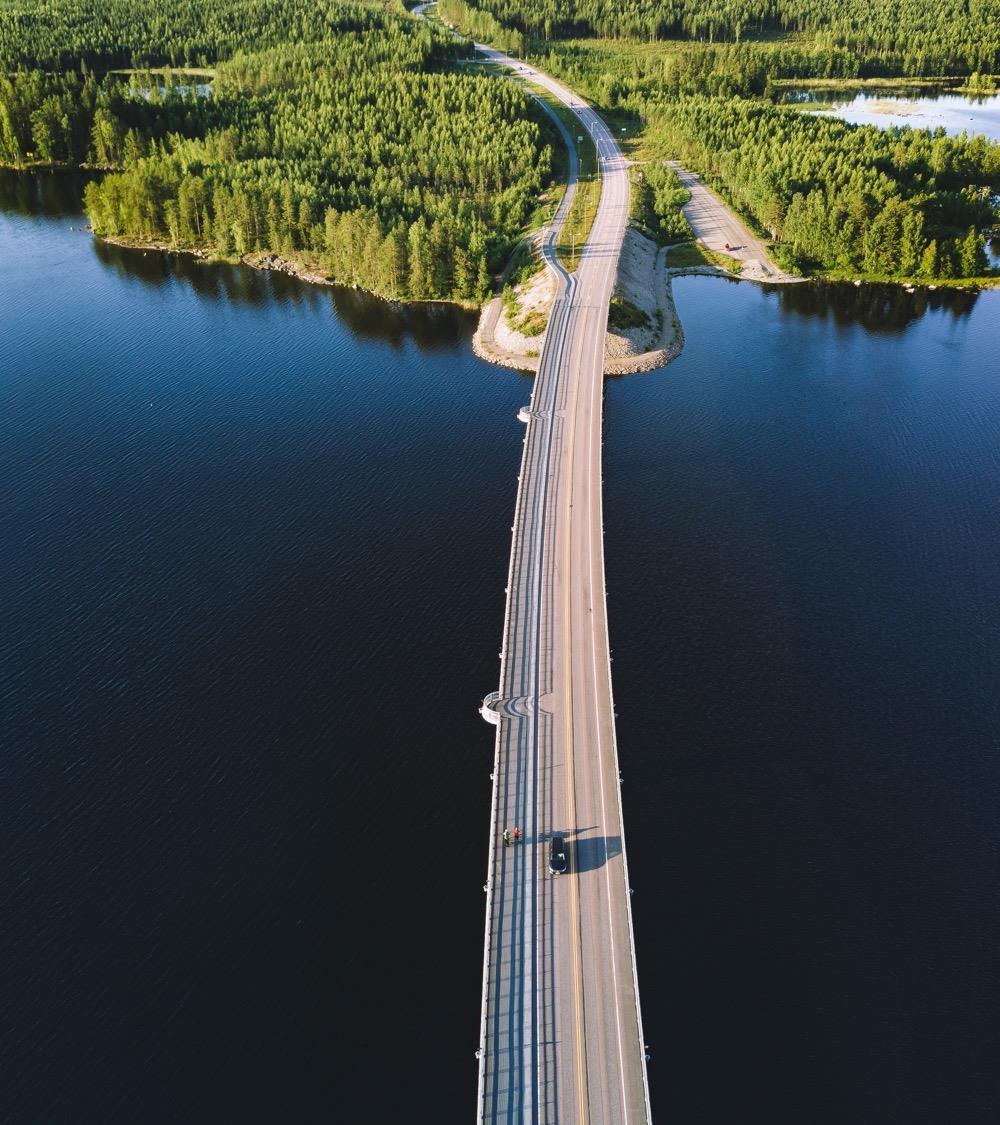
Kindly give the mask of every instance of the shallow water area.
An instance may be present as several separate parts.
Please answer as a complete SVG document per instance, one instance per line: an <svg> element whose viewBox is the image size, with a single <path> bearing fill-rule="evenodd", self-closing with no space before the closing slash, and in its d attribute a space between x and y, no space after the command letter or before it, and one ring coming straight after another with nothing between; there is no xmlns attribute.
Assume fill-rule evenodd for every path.
<svg viewBox="0 0 1000 1125"><path fill-rule="evenodd" d="M883 128L902 126L923 129L943 128L950 136L965 133L1000 140L1000 94L967 95L923 88L911 90L897 87L887 87L883 89L846 90L834 88L811 87L807 89L787 90L783 100L807 108L812 101L825 106L813 112L835 116L854 124L873 124Z"/></svg>

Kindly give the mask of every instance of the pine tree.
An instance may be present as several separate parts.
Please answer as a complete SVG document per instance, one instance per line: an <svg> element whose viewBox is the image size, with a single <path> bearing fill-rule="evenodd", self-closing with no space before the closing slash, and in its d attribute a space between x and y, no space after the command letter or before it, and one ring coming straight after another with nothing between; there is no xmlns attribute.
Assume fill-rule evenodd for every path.
<svg viewBox="0 0 1000 1125"><path fill-rule="evenodd" d="M123 132L121 122L104 107L100 107L95 111L91 133L91 142L94 160L98 165L105 166L120 164L122 158Z"/></svg>
<svg viewBox="0 0 1000 1125"><path fill-rule="evenodd" d="M432 280L432 265L429 254L427 230L423 222L417 219L409 228L408 239L409 272L408 291L410 298L423 299L428 296L428 288Z"/></svg>
<svg viewBox="0 0 1000 1125"><path fill-rule="evenodd" d="M924 220L922 212L918 210L909 212L903 221L900 249L899 271L902 276L907 277L917 276L921 266L921 259L925 244L923 234Z"/></svg>
<svg viewBox="0 0 1000 1125"><path fill-rule="evenodd" d="M133 127L126 132L122 152L122 163L128 168L135 167L145 154L145 147L137 131Z"/></svg>
<svg viewBox="0 0 1000 1125"><path fill-rule="evenodd" d="M296 228L298 244L303 248L309 248L312 224L312 213L308 200L302 198L299 202Z"/></svg>
<svg viewBox="0 0 1000 1125"><path fill-rule="evenodd" d="M392 229L385 237L380 250L381 272L385 279L386 290L390 297L404 297L408 271L407 248L407 239L403 230L397 227Z"/></svg>
<svg viewBox="0 0 1000 1125"><path fill-rule="evenodd" d="M984 240L977 232L974 227L970 227L960 247L960 276L967 277L982 276L987 271L987 259L985 253Z"/></svg>
<svg viewBox="0 0 1000 1125"><path fill-rule="evenodd" d="M180 240L180 227L179 210L177 201L173 199L167 199L163 205L163 211L164 219L170 238L172 246L176 247Z"/></svg>
<svg viewBox="0 0 1000 1125"><path fill-rule="evenodd" d="M476 278L475 297L483 298L489 294L491 287L489 273L485 256L480 256L478 262Z"/></svg>

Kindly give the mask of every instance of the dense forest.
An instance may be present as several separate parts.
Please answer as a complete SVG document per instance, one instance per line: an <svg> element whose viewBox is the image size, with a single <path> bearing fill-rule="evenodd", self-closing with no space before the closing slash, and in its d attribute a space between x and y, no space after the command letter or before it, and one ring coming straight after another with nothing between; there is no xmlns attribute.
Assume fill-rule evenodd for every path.
<svg viewBox="0 0 1000 1125"><path fill-rule="evenodd" d="M136 241L154 241L229 257L264 251L292 258L341 280L396 297L480 300L504 254L519 235L551 173L551 155L528 98L510 83L454 65L464 52L444 31L395 11L306 0L256 0L248 4L180 4L180 18L153 24L161 31L145 38L130 17L148 7L143 0L63 0L53 8L92 12L107 4L113 31L104 41L99 23L78 20L76 46L87 65L62 72L23 70L0 80L0 160L20 167L35 161L83 163L115 170L88 185L84 204L97 232ZM125 59L132 62L207 61L215 65L209 97L189 79L156 72L125 77L95 69ZM257 44L271 18L289 19L302 35L296 43ZM31 65L68 62L51 38L40 34L36 55L16 59ZM10 0L0 0L10 44Z"/></svg>
<svg viewBox="0 0 1000 1125"><path fill-rule="evenodd" d="M780 39L770 42L637 44L619 40L527 38L529 57L615 117L637 141L644 174L636 179L634 205L644 227L664 242L691 236L679 208L686 194L661 160L674 157L706 176L747 218L774 241L776 257L791 271L934 280L983 276L987 271L983 232L997 223L996 195L1000 190L1000 146L981 138L953 138L920 130L863 128L773 104L778 77L854 77L865 57L838 46L817 47ZM464 29L469 7L464 0L443 0L444 10ZM563 3L561 13L583 10ZM525 24L525 31L537 35L537 25ZM616 10L612 5L600 10L608 17Z"/></svg>
<svg viewBox="0 0 1000 1125"><path fill-rule="evenodd" d="M98 83L92 79L84 79L75 74L47 74L38 70L0 75L0 163L17 167L33 161L45 163L82 163L91 150L91 139L99 96Z"/></svg>
<svg viewBox="0 0 1000 1125"><path fill-rule="evenodd" d="M862 67L868 59L878 64L874 72L937 75L982 72L993 73L1000 70L1000 0L477 0L476 6L508 29L517 30L532 39L589 35L654 40L672 37L712 42L725 40L733 42L787 32L808 33L811 49L842 51L857 56Z"/></svg>
<svg viewBox="0 0 1000 1125"><path fill-rule="evenodd" d="M778 260L794 271L812 268L889 277L948 278L982 275L987 267L980 230L993 220L992 192L1000 185L1000 147L982 138L954 138L923 130L858 127L757 101L699 97L667 102L650 111L650 142L662 150L677 154L685 165L701 171L776 240Z"/></svg>
<svg viewBox="0 0 1000 1125"><path fill-rule="evenodd" d="M772 98L778 80L815 79L853 79L879 77L882 71L869 60L841 48L808 48L784 41L710 44L673 41L650 45L606 40L534 41L530 55L539 65L560 77L603 107L610 109L642 103L650 97L678 97L693 94ZM898 67L889 67L889 73L896 74Z"/></svg>
<svg viewBox="0 0 1000 1125"><path fill-rule="evenodd" d="M318 42L328 40L339 30L377 29L385 22L376 7L348 6L338 0L170 0L33 0L0 0L0 71L23 69L101 71L119 67L144 67L166 65L175 67L210 66L242 50L256 50L291 42Z"/></svg>
<svg viewBox="0 0 1000 1125"><path fill-rule="evenodd" d="M106 173L87 186L86 209L98 233L231 257L271 253L392 297L480 300L509 249L520 237L552 173L552 155L538 111L514 85L464 65L471 50L434 23L412 19L392 0L380 5L337 0L183 0L169 8L146 0L0 0L0 162L19 167L46 164L89 165ZM969 0L962 16L942 26L941 52L910 57L928 20L925 0L895 0L913 18L888 35L884 6L832 8L828 0L762 0L749 16L744 0L710 0L696 10L719 20L705 34L684 1L593 4L585 0L520 9L517 0L440 0L441 15L479 38L532 53L536 60L641 134L646 174L636 182L637 205L660 240L685 237L678 185L661 160L676 156L701 172L776 242L776 253L789 268L907 278L968 277L984 273L982 230L997 222L1000 146L911 130L859 128L771 104L773 80L787 76L853 76L866 67L901 65L905 55L916 71L995 64L998 0ZM812 39L662 44L538 39L566 29L640 34L637 12L658 15L644 33L733 38L784 27L808 29ZM852 26L872 50L855 50L846 29Z"/></svg>

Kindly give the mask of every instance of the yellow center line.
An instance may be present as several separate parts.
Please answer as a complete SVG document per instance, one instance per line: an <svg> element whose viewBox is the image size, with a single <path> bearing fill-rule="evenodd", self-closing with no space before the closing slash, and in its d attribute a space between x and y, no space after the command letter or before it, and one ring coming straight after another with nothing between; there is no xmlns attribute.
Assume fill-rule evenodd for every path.
<svg viewBox="0 0 1000 1125"><path fill-rule="evenodd" d="M569 818L568 829L575 832L577 826L573 756L573 709L571 611L571 590L570 573L572 553L571 535L576 409L578 379L572 381L572 399L565 414L564 425L564 441L569 429L568 474L569 502L564 508L564 540L566 548L563 560L563 582L565 657L564 680L564 732L566 752L567 806ZM586 1125L586 1084L584 1072L584 1051L581 986L582 974L581 967L579 894L575 867L570 873L571 920L574 1009L576 1032L576 1064L578 1119L582 1125Z"/></svg>

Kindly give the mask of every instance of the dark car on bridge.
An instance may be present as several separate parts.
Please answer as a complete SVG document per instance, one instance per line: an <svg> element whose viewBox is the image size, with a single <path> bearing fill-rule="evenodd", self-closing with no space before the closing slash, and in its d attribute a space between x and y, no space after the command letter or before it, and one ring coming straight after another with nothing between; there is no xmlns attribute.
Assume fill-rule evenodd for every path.
<svg viewBox="0 0 1000 1125"><path fill-rule="evenodd" d="M568 866L566 844L564 838L560 836L553 836L550 841L548 866L551 873L556 874L566 873Z"/></svg>

